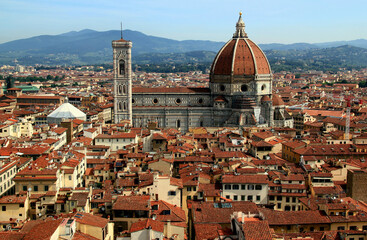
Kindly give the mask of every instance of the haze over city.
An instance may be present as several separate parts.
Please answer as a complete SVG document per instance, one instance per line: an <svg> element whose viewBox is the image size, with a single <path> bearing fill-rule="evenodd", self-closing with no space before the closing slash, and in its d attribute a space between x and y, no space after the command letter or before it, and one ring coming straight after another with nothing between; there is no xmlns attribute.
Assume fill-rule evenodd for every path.
<svg viewBox="0 0 367 240"><path fill-rule="evenodd" d="M9 0L1 0L0 5L1 12L0 21L4 24L0 24L0 43L41 35L52 35L85 29L90 29L101 31L119 29L122 20L124 29L130 29L142 32L146 34L180 40L201 40L227 41L233 33L233 24L237 17L239 12L243 11L246 30L250 37L258 43L286 43L305 42L312 43L367 38L365 10L367 6L366 1L356 0L347 2L326 0L320 1L294 1L288 0L274 1L266 0L258 1L236 0L224 1L210 0L194 1L169 1L165 0L151 1L146 0L132 1L119 1L115 0L107 1L87 0L73 1L53 1L37 0L33 1Z"/></svg>

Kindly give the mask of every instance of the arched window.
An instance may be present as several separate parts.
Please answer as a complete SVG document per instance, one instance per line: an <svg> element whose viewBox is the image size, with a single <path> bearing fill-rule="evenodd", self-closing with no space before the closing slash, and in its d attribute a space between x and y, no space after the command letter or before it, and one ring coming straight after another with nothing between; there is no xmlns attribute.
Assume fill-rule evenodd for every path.
<svg viewBox="0 0 367 240"><path fill-rule="evenodd" d="M180 120L177 120L176 123L176 128L180 128L181 122L180 124Z"/></svg>
<svg viewBox="0 0 367 240"><path fill-rule="evenodd" d="M124 75L125 73L125 61L124 60L120 60L119 63L119 73L120 75Z"/></svg>
<svg viewBox="0 0 367 240"><path fill-rule="evenodd" d="M123 110L126 110L127 108L126 102L123 102Z"/></svg>
<svg viewBox="0 0 367 240"><path fill-rule="evenodd" d="M122 108L122 103L120 101L118 104L118 109L121 110Z"/></svg>
<svg viewBox="0 0 367 240"><path fill-rule="evenodd" d="M120 84L118 87L118 94L121 94L122 92L122 86Z"/></svg>
<svg viewBox="0 0 367 240"><path fill-rule="evenodd" d="M126 85L123 85L123 90L122 91L124 95L125 93L126 95L127 91Z"/></svg>

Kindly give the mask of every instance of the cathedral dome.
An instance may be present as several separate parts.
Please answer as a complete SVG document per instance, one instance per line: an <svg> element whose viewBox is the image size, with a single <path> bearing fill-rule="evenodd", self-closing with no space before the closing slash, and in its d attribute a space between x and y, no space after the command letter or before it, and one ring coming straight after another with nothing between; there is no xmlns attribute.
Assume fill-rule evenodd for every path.
<svg viewBox="0 0 367 240"><path fill-rule="evenodd" d="M233 36L233 38L226 43L221 49L216 56L211 67L210 80L212 82L217 82L216 80L224 81L222 80L226 78L226 82L232 82L234 77L239 80L242 78L247 80L249 76L252 76L262 74L271 75L271 69L268 61L265 55L259 47L251 40L247 36L245 32L245 26L240 13L239 19L236 25L236 31Z"/></svg>

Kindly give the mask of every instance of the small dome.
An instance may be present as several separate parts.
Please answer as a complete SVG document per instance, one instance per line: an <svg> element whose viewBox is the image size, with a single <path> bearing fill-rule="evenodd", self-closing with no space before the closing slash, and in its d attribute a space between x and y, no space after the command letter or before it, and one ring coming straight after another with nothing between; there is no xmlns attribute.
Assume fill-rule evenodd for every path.
<svg viewBox="0 0 367 240"><path fill-rule="evenodd" d="M278 106L285 105L284 101L282 99L279 95L275 94L272 95L273 106Z"/></svg>
<svg viewBox="0 0 367 240"><path fill-rule="evenodd" d="M271 98L270 100L269 96L266 95L261 98L261 102L271 101Z"/></svg>
<svg viewBox="0 0 367 240"><path fill-rule="evenodd" d="M215 98L214 101L217 102L228 102L223 96L219 96Z"/></svg>
<svg viewBox="0 0 367 240"><path fill-rule="evenodd" d="M243 22L241 15L236 25L236 31L232 39L227 42L218 53L213 62L210 75L210 79L212 83L216 76L230 75L231 77L236 76L236 79L240 78L244 78L247 76L252 76L258 74L271 74L271 69L268 61L265 55L259 47L251 40L247 36L245 32L245 26Z"/></svg>

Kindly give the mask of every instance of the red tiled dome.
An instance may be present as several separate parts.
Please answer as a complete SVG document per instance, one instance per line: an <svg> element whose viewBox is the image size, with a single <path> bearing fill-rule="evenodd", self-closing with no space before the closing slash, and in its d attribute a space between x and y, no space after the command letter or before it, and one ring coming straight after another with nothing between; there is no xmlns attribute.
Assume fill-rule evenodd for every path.
<svg viewBox="0 0 367 240"><path fill-rule="evenodd" d="M271 98L270 100L269 96L266 95L261 98L261 102L271 101Z"/></svg>
<svg viewBox="0 0 367 240"><path fill-rule="evenodd" d="M215 98L214 101L219 102L228 102L223 96L219 96Z"/></svg>
<svg viewBox="0 0 367 240"><path fill-rule="evenodd" d="M218 75L245 75L266 74L270 74L270 68L269 64L265 55L257 45L247 38L240 39L233 39L228 42L219 52L216 57L212 65L211 74Z"/></svg>
<svg viewBox="0 0 367 240"><path fill-rule="evenodd" d="M249 39L244 31L244 24L240 15L239 20L236 25L236 32L231 40L226 43L218 53L213 62L211 70L211 82L213 76L218 75L228 75L232 77L235 76L252 76L256 74L271 74L271 69L267 59L265 55L262 51L253 41Z"/></svg>
<svg viewBox="0 0 367 240"><path fill-rule="evenodd" d="M285 105L284 101L282 99L279 95L275 94L272 95L272 100L273 106L276 106Z"/></svg>

